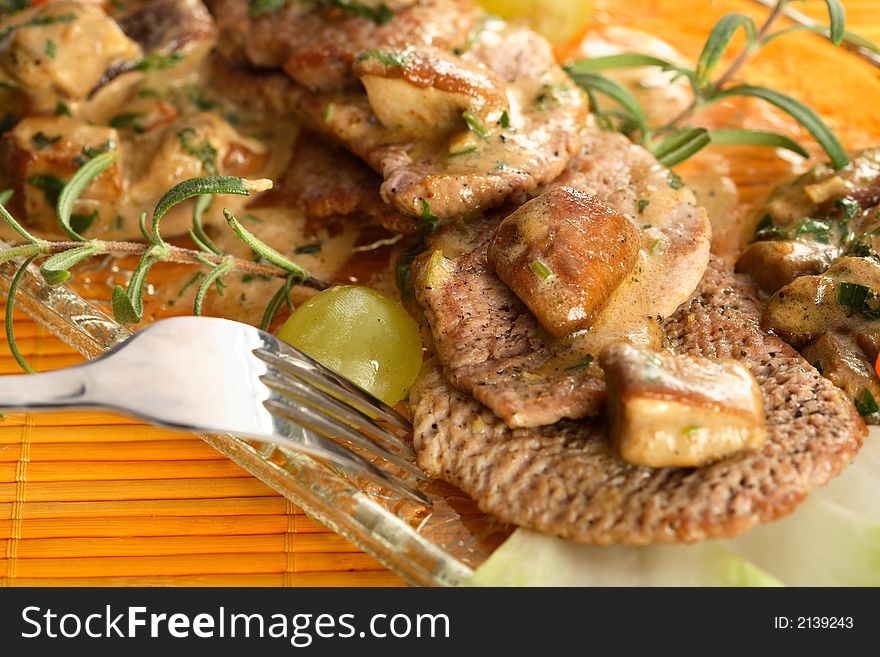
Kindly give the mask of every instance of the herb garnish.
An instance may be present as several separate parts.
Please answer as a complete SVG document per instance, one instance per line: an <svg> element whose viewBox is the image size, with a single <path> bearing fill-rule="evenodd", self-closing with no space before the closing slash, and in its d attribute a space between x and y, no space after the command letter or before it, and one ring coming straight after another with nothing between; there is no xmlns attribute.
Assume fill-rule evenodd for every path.
<svg viewBox="0 0 880 657"><path fill-rule="evenodd" d="M313 254L321 252L322 248L322 242L315 242L315 243L303 245L298 247L294 249L293 253L296 255Z"/></svg>
<svg viewBox="0 0 880 657"><path fill-rule="evenodd" d="M167 55L153 52L147 55L133 66L133 70L144 71L165 70L172 67L178 63L183 59L183 55L178 52L173 52Z"/></svg>
<svg viewBox="0 0 880 657"><path fill-rule="evenodd" d="M873 395L868 389L865 389L861 395L861 396L854 398L853 402L857 410L862 417L874 414L880 411L880 407Z"/></svg>
<svg viewBox="0 0 880 657"><path fill-rule="evenodd" d="M539 260L534 260L529 263L529 267L532 271L539 279L544 280L550 278L553 274L550 268Z"/></svg>
<svg viewBox="0 0 880 657"><path fill-rule="evenodd" d="M880 319L880 303L877 303L877 296L871 289L864 285L856 283L843 282L839 284L838 293L838 303L851 309L858 314L869 320Z"/></svg>
<svg viewBox="0 0 880 657"><path fill-rule="evenodd" d="M472 146L461 150L448 153L447 159L452 159L469 155L474 154L478 152L478 148L476 146Z"/></svg>
<svg viewBox="0 0 880 657"><path fill-rule="evenodd" d="M431 208L429 204L426 199L421 199L420 208L421 208L419 216L420 219L434 225L440 219L433 214Z"/></svg>
<svg viewBox="0 0 880 657"><path fill-rule="evenodd" d="M21 29L33 27L41 27L56 24L73 22L77 17L73 14L63 14L55 16L38 16L30 19L22 23L14 24L7 27L0 31L0 40L3 40L13 33Z"/></svg>
<svg viewBox="0 0 880 657"><path fill-rule="evenodd" d="M267 180L249 181L239 177L211 176L187 180L175 186L159 199L153 211L152 222L148 228L146 212L141 216L140 225L145 243L90 240L79 235L85 220L77 219L72 210L83 190L115 162L119 151L112 151L95 156L84 165L65 183L53 176L32 177L29 182L57 198L56 211L59 222L72 241L60 242L44 240L31 235L2 205L12 195L11 191L0 192L0 217L26 241L0 250L0 263L17 258L26 258L13 278L7 303L6 330L11 353L25 371L32 371L18 350L15 340L12 316L16 291L28 265L42 257L40 272L49 285L64 283L71 275L70 269L94 256L141 256L127 287L118 286L113 290L112 306L115 319L122 323L138 323L143 315L143 297L148 273L155 264L162 261L204 266L208 268L195 297L192 313L200 315L205 295L214 284L222 291L224 276L233 271L283 278L283 283L266 310L263 325L268 327L283 304L291 305L289 297L294 284L325 290L330 285L312 277L303 269L264 243L242 226L230 212L223 210L227 224L243 242L258 254L265 264L244 260L222 252L208 237L201 224L201 217L215 194L247 195L268 189L272 184ZM160 233L160 221L170 208L189 198L196 198L191 234L198 249L187 249L166 243Z"/></svg>
<svg viewBox="0 0 880 657"><path fill-rule="evenodd" d="M51 59L56 59L57 50L55 42L51 39L47 39L45 43L44 50L45 55Z"/></svg>
<svg viewBox="0 0 880 657"><path fill-rule="evenodd" d="M480 118L469 109L467 109L462 113L462 117L465 121L469 130L482 139L487 141L490 136L490 132Z"/></svg>
<svg viewBox="0 0 880 657"><path fill-rule="evenodd" d="M392 11L386 4L382 3L375 7L363 3L350 0L322 0L331 7L342 9L354 15L371 20L378 25L383 25L391 21L394 16Z"/></svg>
<svg viewBox="0 0 880 657"><path fill-rule="evenodd" d="M249 14L252 17L257 17L267 13L273 12L284 7L287 1L288 0L249 0L248 4Z"/></svg>
<svg viewBox="0 0 880 657"><path fill-rule="evenodd" d="M588 93L593 111L601 127L622 132L649 148L665 166L675 166L711 144L751 144L786 149L806 158L808 152L786 135L758 130L706 130L684 124L711 105L734 96L747 96L774 105L803 126L826 152L835 169L842 169L849 162L846 153L834 134L815 112L795 99L768 88L739 83L735 77L742 66L772 40L795 31L808 30L825 34L836 45L840 45L845 34L845 12L839 0L826 0L830 22L830 28L798 26L772 30L789 0L778 0L759 28L749 15L730 13L720 19L709 34L695 69L685 68L655 57L638 53L625 53L577 61L567 67L567 73ZM689 81L695 99L685 110L664 125L649 127L646 115L635 98L624 86L600 73L605 70L644 67L657 67ZM723 73L713 78L713 74L739 30L745 33L745 43ZM600 94L613 102L615 106L607 109L597 101Z"/></svg>
<svg viewBox="0 0 880 657"><path fill-rule="evenodd" d="M565 372L573 372L581 370L589 367L595 360L594 356L591 354L587 354L577 362L565 368Z"/></svg>
<svg viewBox="0 0 880 657"><path fill-rule="evenodd" d="M43 191L47 204L54 206L56 203L59 195L65 184L61 179L56 176L48 174L41 174L32 176L27 179L27 183Z"/></svg>
<svg viewBox="0 0 880 657"><path fill-rule="evenodd" d="M408 61L406 56L377 49L362 52L357 57L357 61L364 61L370 59L375 59L385 66L396 67L405 67Z"/></svg>
<svg viewBox="0 0 880 657"><path fill-rule="evenodd" d="M142 134L145 130L141 122L145 114L141 112L124 112L114 116L109 120L108 125L116 129L125 130L131 130L137 134Z"/></svg>
<svg viewBox="0 0 880 657"><path fill-rule="evenodd" d="M38 150L42 150L57 143L62 139L61 135L54 136L50 137L41 131L40 131L32 136L31 141L32 145Z"/></svg>
<svg viewBox="0 0 880 657"><path fill-rule="evenodd" d="M637 210L640 215L646 210L650 203L650 199L640 199L637 204Z"/></svg>
<svg viewBox="0 0 880 657"><path fill-rule="evenodd" d="M195 129L187 127L178 132L177 135L182 147L190 154L197 158L201 163L204 170L210 174L215 175L217 172L216 164L217 150L205 138L199 143L195 143L194 140L197 134Z"/></svg>

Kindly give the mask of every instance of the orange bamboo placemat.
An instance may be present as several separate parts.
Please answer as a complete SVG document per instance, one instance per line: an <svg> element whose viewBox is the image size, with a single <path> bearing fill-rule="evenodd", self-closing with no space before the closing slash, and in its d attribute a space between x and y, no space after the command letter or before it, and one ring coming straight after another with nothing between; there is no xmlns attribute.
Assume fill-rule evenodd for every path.
<svg viewBox="0 0 880 657"><path fill-rule="evenodd" d="M0 422L0 585L67 585L346 586L402 585L402 581L344 539L307 517L302 511L194 436L157 429L117 415L84 412L68 413L8 413ZM21 314L15 324L19 347L36 370L49 370L82 362L82 357ZM19 373L4 337L0 346L0 374Z"/></svg>

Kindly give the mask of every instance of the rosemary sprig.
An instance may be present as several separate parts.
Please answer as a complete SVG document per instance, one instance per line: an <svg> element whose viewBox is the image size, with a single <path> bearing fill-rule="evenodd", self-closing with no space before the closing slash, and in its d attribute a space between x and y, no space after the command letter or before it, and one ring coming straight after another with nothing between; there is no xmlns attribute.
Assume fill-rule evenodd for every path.
<svg viewBox="0 0 880 657"><path fill-rule="evenodd" d="M839 169L849 164L846 153L835 135L815 112L799 101L772 89L733 82L735 76L747 61L758 54L764 45L786 34L801 30L801 26L772 31L789 0L778 0L759 28L749 16L733 12L721 18L712 29L694 69L683 68L658 58L636 53L627 53L574 62L566 68L572 78L587 92L600 126L620 131L646 145L664 165L671 166L680 163L711 144L747 144L786 149L805 157L809 154L788 136L765 131L739 130L708 131L690 126L685 123L710 105L733 96L748 96L772 104L800 123L826 152L833 166ZM674 80L683 77L688 80L695 98L680 114L663 126L648 126L645 114L632 95L621 85L602 75L600 71L645 66L655 66L675 73ZM840 45L847 33L845 29L845 11L839 0L826 0L829 16L829 27L810 31L824 33L836 45ZM722 73L713 79L713 75L736 34L741 30L745 33L745 44ZM604 110L597 102L597 93L615 102L616 107Z"/></svg>
<svg viewBox="0 0 880 657"><path fill-rule="evenodd" d="M247 195L271 188L271 181L222 176L210 176L183 181L164 194L157 202L148 227L146 213L142 214L139 221L144 242L89 240L74 230L70 224L73 209L82 191L115 161L119 152L113 151L98 155L85 163L60 190L56 207L58 221L70 241L49 241L34 236L15 219L4 206L12 196L11 190L0 191L0 217L26 241L0 250L0 263L17 258L26 258L14 276L7 301L6 332L12 354L25 371L33 371L17 349L12 318L15 295L26 270L36 259L43 259L39 271L49 285L59 285L69 280L73 267L98 255L110 255L115 257L140 256L127 287L115 286L112 295L112 307L115 318L121 323L138 323L143 317L143 300L147 277L152 267L161 262L195 265L209 268L200 284L193 303L193 314L200 316L208 290L215 285L221 290L224 277L234 271L261 276L283 278L283 284L270 303L263 321L269 325L285 302L291 309L290 293L295 284L322 290L331 285L313 277L305 270L259 239L241 225L229 211L223 210L230 228L263 260L258 262L243 259L224 253L209 237L201 221L214 195L225 194ZM187 249L170 244L163 239L160 228L162 218L174 205L196 197L190 234L198 249Z"/></svg>

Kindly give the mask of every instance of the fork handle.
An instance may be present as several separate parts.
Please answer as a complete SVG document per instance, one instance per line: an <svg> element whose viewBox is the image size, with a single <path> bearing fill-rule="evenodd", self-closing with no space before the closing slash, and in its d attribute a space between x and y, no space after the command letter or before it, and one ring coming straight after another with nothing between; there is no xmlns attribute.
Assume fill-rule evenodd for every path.
<svg viewBox="0 0 880 657"><path fill-rule="evenodd" d="M0 376L0 408L13 409L33 409L84 406L88 404L88 378L85 371L87 366L81 366L58 371L21 375L12 375Z"/></svg>

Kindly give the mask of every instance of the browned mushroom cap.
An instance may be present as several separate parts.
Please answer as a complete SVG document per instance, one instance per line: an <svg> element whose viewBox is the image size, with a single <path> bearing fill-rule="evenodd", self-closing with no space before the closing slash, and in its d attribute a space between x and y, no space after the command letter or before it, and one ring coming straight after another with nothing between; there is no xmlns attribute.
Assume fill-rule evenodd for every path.
<svg viewBox="0 0 880 657"><path fill-rule="evenodd" d="M599 356L608 386L608 406L611 419L612 441L623 458L630 463L652 467L697 467L743 450L760 447L766 441L765 418L760 388L747 367L738 361L729 359L711 359L676 355L620 342L607 346Z"/></svg>
<svg viewBox="0 0 880 657"><path fill-rule="evenodd" d="M821 274L828 267L837 253L837 249L831 245L811 240L774 240L753 243L740 257L736 266L736 272L749 274L762 290L771 294L801 276Z"/></svg>
<svg viewBox="0 0 880 657"><path fill-rule="evenodd" d="M201 0L153 0L143 3L118 18L119 25L128 36L138 42L145 52L168 54L181 51L184 47L195 42L207 40L212 41L215 33L214 22Z"/></svg>
<svg viewBox="0 0 880 657"><path fill-rule="evenodd" d="M509 108L504 84L483 66L465 61L439 49L430 47L389 48L361 52L354 65L354 73L360 78L366 89L371 107L383 125L390 128L398 127L408 131L429 129L442 132L453 126L460 125L463 129L462 111L471 110L486 120L492 112L499 114Z"/></svg>
<svg viewBox="0 0 880 657"><path fill-rule="evenodd" d="M880 321L880 264L868 258L845 257L837 260L824 274L817 276L802 276L778 291L770 300L762 319L762 326L772 331L796 347L802 347L814 341L825 333L842 330L848 332L877 332Z"/></svg>
<svg viewBox="0 0 880 657"><path fill-rule="evenodd" d="M640 246L638 231L627 218L597 198L566 187L559 187L545 193L522 206L500 224L489 246L488 258L498 275L527 305L543 328L553 335L559 337L590 327L612 292L635 266Z"/></svg>

